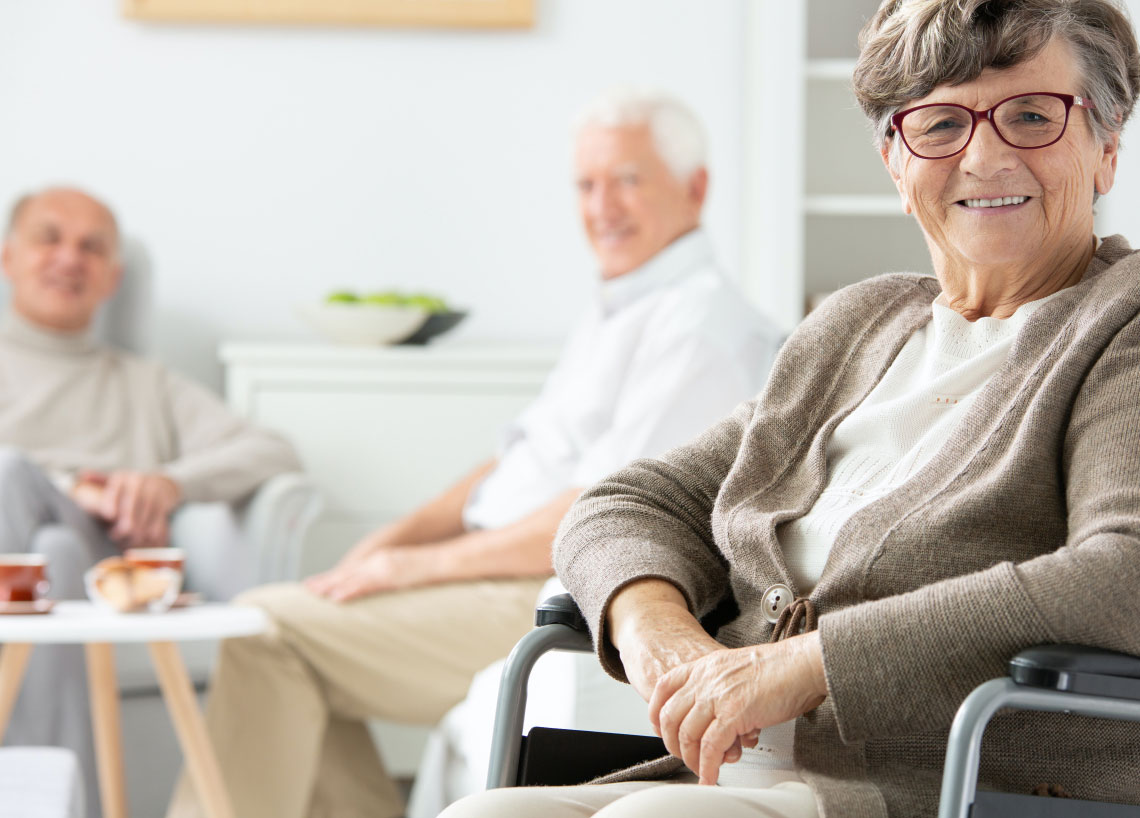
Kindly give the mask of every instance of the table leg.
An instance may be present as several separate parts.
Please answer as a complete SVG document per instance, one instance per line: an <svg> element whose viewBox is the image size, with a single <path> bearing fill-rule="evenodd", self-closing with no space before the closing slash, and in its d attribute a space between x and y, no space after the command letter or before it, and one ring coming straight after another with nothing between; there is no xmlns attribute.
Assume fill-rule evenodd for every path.
<svg viewBox="0 0 1140 818"><path fill-rule="evenodd" d="M120 708L112 645L108 643L87 643L85 647L88 682L97 765L100 799L104 818L127 818L128 812L124 768Z"/></svg>
<svg viewBox="0 0 1140 818"><path fill-rule="evenodd" d="M32 644L22 643L7 643L0 653L0 740L2 740L18 695L32 648Z"/></svg>
<svg viewBox="0 0 1140 818"><path fill-rule="evenodd" d="M169 642L151 642L149 648L166 704L176 730L190 776L208 818L234 818L234 811L223 781L220 768L212 746L188 675L176 644Z"/></svg>

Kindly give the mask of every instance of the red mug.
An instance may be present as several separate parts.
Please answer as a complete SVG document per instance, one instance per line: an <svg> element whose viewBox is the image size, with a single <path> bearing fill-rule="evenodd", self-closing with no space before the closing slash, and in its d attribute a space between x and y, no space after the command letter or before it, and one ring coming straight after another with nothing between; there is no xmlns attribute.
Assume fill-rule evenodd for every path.
<svg viewBox="0 0 1140 818"><path fill-rule="evenodd" d="M46 574L47 561L45 556L32 554L0 554L0 603L17 602L33 602L47 593L49 586Z"/></svg>

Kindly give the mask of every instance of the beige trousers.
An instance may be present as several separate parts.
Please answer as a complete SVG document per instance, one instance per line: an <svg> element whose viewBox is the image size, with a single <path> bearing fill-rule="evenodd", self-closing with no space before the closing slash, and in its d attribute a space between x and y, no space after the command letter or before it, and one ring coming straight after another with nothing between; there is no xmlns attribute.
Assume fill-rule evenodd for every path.
<svg viewBox="0 0 1140 818"><path fill-rule="evenodd" d="M473 795L453 804L442 812L438 818L581 818L692 818L696 816L715 816L719 818L819 818L815 798L809 787L801 782L785 782L766 788L713 787L681 782L630 782L626 783L567 787L529 787L496 789Z"/></svg>
<svg viewBox="0 0 1140 818"><path fill-rule="evenodd" d="M433 724L464 697L474 673L503 656L532 627L534 604L543 578L450 584L375 595L341 605L316 596L297 584L271 585L245 593L236 601L264 608L273 623L268 634L225 641L221 648L206 710L206 721L237 816L241 818L392 818L403 813L403 802L393 781L387 776L364 723L373 717L408 723ZM196 818L202 814L185 772L176 788L168 818Z"/></svg>

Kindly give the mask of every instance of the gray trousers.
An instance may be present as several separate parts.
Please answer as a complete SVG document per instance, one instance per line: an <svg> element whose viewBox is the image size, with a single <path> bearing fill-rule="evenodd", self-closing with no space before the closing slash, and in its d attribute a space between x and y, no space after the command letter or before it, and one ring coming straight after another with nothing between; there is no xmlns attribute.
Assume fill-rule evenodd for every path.
<svg viewBox="0 0 1140 818"><path fill-rule="evenodd" d="M102 558L122 552L108 537L105 527L58 490L46 475L16 449L0 446L0 553L38 553L47 557L51 599L85 599L83 572ZM84 774L89 818L99 818L100 814L83 649L78 646L38 645L32 651L25 678L3 743L10 745L50 745L67 747L77 753Z"/></svg>

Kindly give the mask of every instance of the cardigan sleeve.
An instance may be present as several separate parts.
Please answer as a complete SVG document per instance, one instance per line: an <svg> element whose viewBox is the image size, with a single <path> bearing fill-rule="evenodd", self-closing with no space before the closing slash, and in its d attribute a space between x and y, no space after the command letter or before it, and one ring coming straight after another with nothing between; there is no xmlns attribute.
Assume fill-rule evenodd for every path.
<svg viewBox="0 0 1140 818"><path fill-rule="evenodd" d="M1019 563L1003 562L983 571L938 582L905 594L867 602L824 615L819 621L827 682L843 740L853 741L948 727L958 705L973 687L989 678L1004 675L1007 658L1027 647L1047 642L1084 644L1140 654L1140 490L1140 403L1135 399L1140 389L1140 319L1133 319L1116 334L1087 374L1073 405L1062 453L1069 529L1064 547ZM890 663L875 660L889 655Z"/></svg>
<svg viewBox="0 0 1140 818"><path fill-rule="evenodd" d="M612 599L623 587L639 579L660 578L673 583L684 595L692 612L698 617L714 608L728 588L727 566L716 550L711 525L712 511L722 484L732 466L756 405L749 401L689 444L671 450L658 460L638 460L585 491L564 519L555 543L554 560L558 575L575 598L594 634L596 649L605 670L618 679L627 681L615 648L605 637L604 621Z"/></svg>
<svg viewBox="0 0 1140 818"><path fill-rule="evenodd" d="M1140 316L1122 329L1090 372L1074 404L1063 453L1069 532L1066 549L1017 567L1024 588L1060 640L1140 654L1140 514L1140 383Z"/></svg>

